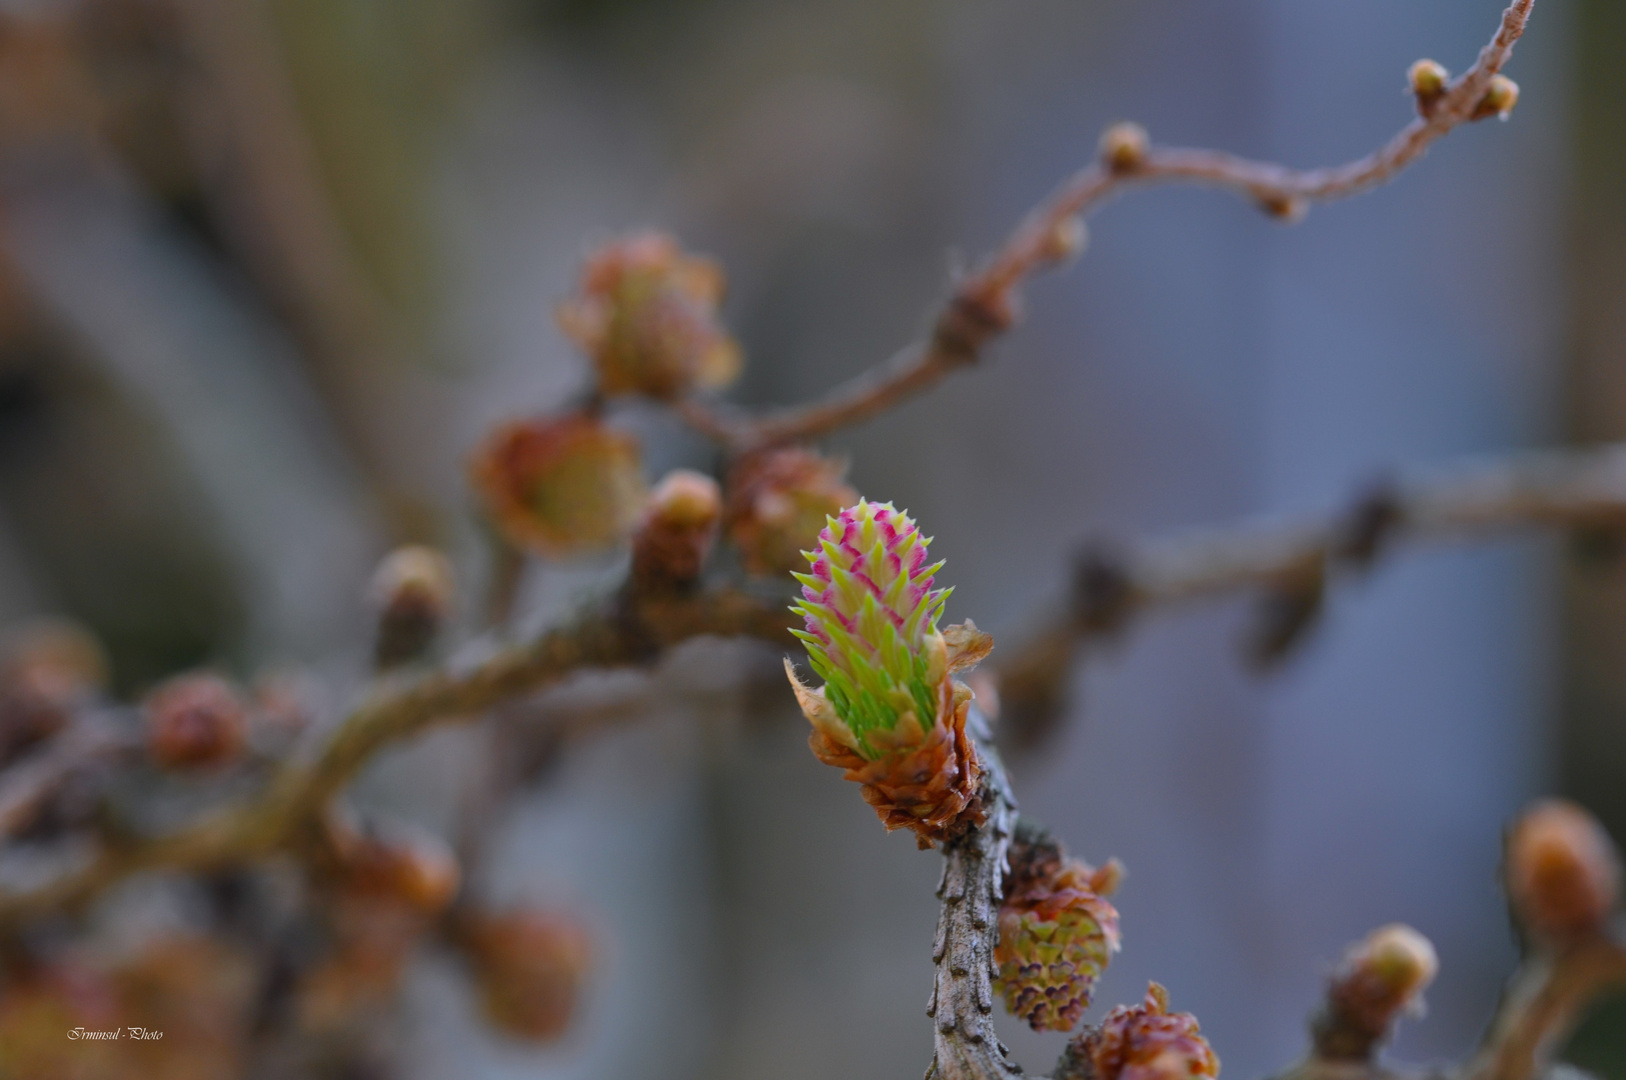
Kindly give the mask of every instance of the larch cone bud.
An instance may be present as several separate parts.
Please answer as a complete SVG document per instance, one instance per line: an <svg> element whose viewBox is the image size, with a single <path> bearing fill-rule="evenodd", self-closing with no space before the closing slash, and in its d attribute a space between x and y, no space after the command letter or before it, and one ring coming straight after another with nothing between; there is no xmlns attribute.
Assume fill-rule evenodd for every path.
<svg viewBox="0 0 1626 1080"><path fill-rule="evenodd" d="M999 936L994 955L996 967L995 990L1003 995L1007 1011L1027 1022L1035 1030L1071 1031L1090 1004L1095 986L1120 944L1117 911L1106 898L1121 880L1122 868L1114 859L1098 871L1078 859L1064 857L1054 844L1012 847L1011 871L999 917Z"/></svg>
<svg viewBox="0 0 1626 1080"><path fill-rule="evenodd" d="M606 426L594 416L573 414L511 423L498 428L477 451L471 463L471 480L484 502L491 521L510 545L548 557L564 557L614 545L632 532L647 499L638 443L631 435Z"/></svg>
<svg viewBox="0 0 1626 1080"><path fill-rule="evenodd" d="M1169 1013L1167 990L1153 981L1142 1005L1114 1007L1099 1027L1080 1036L1069 1046L1070 1055L1088 1062L1093 1080L1192 1080L1199 1077L1218 1077L1220 1062L1207 1040L1200 1035L1200 1025L1191 1013Z"/></svg>
<svg viewBox="0 0 1626 1080"><path fill-rule="evenodd" d="M863 794L888 829L910 828L922 846L956 837L985 818L978 794L982 770L964 728L972 692L950 674L975 664L992 648L992 640L969 622L940 631L937 624L950 590L931 588L941 564L927 564L928 541L907 514L891 505L860 501L828 520L814 551L804 552L811 571L794 575L802 585L804 601L791 609L804 617L807 629L793 632L806 644L811 666L826 682L817 690L801 682L787 658L786 669L805 715L815 728L809 743L821 761L844 769L847 778L863 785Z"/></svg>
<svg viewBox="0 0 1626 1080"><path fill-rule="evenodd" d="M661 232L643 232L608 244L588 257L577 295L560 306L557 313L561 328L587 352L596 367L601 391L609 395L636 393L660 399L675 398L697 388L712 389L727 385L740 373L741 361L738 347L716 320L724 289L724 275L715 262L683 253L675 239Z"/></svg>

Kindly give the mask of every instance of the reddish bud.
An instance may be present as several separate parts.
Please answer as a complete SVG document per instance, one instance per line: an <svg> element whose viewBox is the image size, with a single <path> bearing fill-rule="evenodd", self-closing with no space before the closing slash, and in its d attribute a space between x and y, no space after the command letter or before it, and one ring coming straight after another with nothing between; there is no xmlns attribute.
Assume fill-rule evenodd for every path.
<svg viewBox="0 0 1626 1080"><path fill-rule="evenodd" d="M478 449L471 466L472 482L484 499L491 520L511 545L547 556L567 556L613 545L628 536L639 517L647 494L641 470L638 444L631 435L609 428L592 416L576 414L518 422L501 427Z"/></svg>
<svg viewBox="0 0 1626 1080"><path fill-rule="evenodd" d="M373 828L358 828L336 817L328 822L330 843L337 862L337 884L347 898L367 904L392 903L417 913L432 915L445 909L458 892L461 874L455 857L446 843L427 833L398 827L382 832Z"/></svg>
<svg viewBox="0 0 1626 1080"><path fill-rule="evenodd" d="M1428 939L1406 925L1393 924L1377 929L1349 948L1328 985L1325 1008L1312 1024L1317 1055L1326 1059L1367 1060L1401 1014L1421 1009L1421 995L1439 970L1435 951Z"/></svg>
<svg viewBox="0 0 1626 1080"><path fill-rule="evenodd" d="M757 575L783 574L802 569L807 563L800 552L813 547L827 520L858 499L856 491L844 482L846 466L801 448L783 448L745 456L729 475L726 521L730 539L739 549L748 572Z"/></svg>
<svg viewBox="0 0 1626 1080"><path fill-rule="evenodd" d="M637 586L646 590L686 586L698 579L715 542L722 508L720 489L715 479L692 470L678 469L668 474L653 490L633 542L631 574Z"/></svg>
<svg viewBox="0 0 1626 1080"><path fill-rule="evenodd" d="M1512 827L1507 838L1504 869L1508 893L1521 922L1538 941L1562 946L1601 932L1620 900L1621 866L1617 849L1599 822L1585 810L1569 801L1551 800L1534 804Z"/></svg>
<svg viewBox="0 0 1626 1080"><path fill-rule="evenodd" d="M174 677L150 692L143 704L149 752L159 767L177 769L219 768L237 761L246 747L248 708L236 688L226 680L211 673L193 673Z"/></svg>
<svg viewBox="0 0 1626 1080"><path fill-rule="evenodd" d="M531 911L514 911L509 913L473 916L462 937L474 971L483 1011L490 1024L510 1035L529 1040L548 1040L565 1032L576 1010L582 983L590 965L591 951L587 936L578 924L561 916Z"/></svg>
<svg viewBox="0 0 1626 1080"><path fill-rule="evenodd" d="M1116 1006L1097 1029L1080 1036L1069 1045L1070 1056L1089 1062L1092 1080L1187 1080L1218 1075L1220 1063L1208 1041L1201 1036L1198 1021L1189 1013L1168 1013L1168 992L1156 982L1150 983L1147 995L1141 1006Z"/></svg>
<svg viewBox="0 0 1626 1080"><path fill-rule="evenodd" d="M1130 122L1123 122L1108 127L1101 137L1099 147L1100 159L1104 167L1114 174L1127 174L1136 171L1145 164L1149 148L1149 137L1145 128L1138 124Z"/></svg>
<svg viewBox="0 0 1626 1080"><path fill-rule="evenodd" d="M1283 193L1273 193L1259 197L1258 204L1263 212L1273 219L1286 224L1297 224L1305 218L1309 209L1309 200L1299 196Z"/></svg>
<svg viewBox="0 0 1626 1080"><path fill-rule="evenodd" d="M384 669L419 658L431 647L441 628L451 614L455 596L454 576L449 562L441 552L424 546L410 545L396 549L381 562L372 580L370 593L379 618L374 662L378 668Z"/></svg>
<svg viewBox="0 0 1626 1080"><path fill-rule="evenodd" d="M638 393L661 399L679 397L693 389L724 387L737 376L740 366L739 349L717 322L717 311L724 289L723 271L711 260L685 255L671 236L653 232L638 234L606 245L588 258L577 295L558 308L559 324L593 359L604 394Z"/></svg>

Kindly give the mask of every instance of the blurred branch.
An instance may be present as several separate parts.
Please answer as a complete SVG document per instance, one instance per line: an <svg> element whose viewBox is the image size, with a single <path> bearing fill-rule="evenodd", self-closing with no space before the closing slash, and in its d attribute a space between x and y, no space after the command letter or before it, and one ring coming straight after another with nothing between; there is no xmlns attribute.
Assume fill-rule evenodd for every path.
<svg viewBox="0 0 1626 1080"><path fill-rule="evenodd" d="M419 675L382 681L371 698L341 721L313 761L286 764L256 798L174 833L101 849L87 864L33 890L0 894L0 924L82 903L130 874L152 870L199 870L239 864L300 843L325 806L379 751L439 725L471 721L499 703L561 681L581 669L648 666L667 648L700 635L751 636L788 643L789 616L778 605L735 590L721 589L685 597L643 598L621 594L586 608L568 623L517 645Z"/></svg>
<svg viewBox="0 0 1626 1080"><path fill-rule="evenodd" d="M871 418L928 389L950 373L977 363L986 344L1013 326L1019 315L1019 287L1032 273L1072 258L1083 239L1079 219L1124 189L1174 183L1217 187L1254 200L1272 216L1295 221L1311 202L1329 202L1359 194L1388 181L1423 155L1431 144L1465 122L1481 118L1480 105L1525 28L1534 0L1515 0L1503 14L1497 32L1470 69L1454 81L1418 117L1381 148L1360 159L1335 167L1298 170L1209 150L1126 146L1079 171L1024 220L980 269L958 284L927 340L910 346L884 364L839 387L820 401L755 418L725 415L695 401L685 402L679 411L697 430L736 449L807 440Z"/></svg>
<svg viewBox="0 0 1626 1080"><path fill-rule="evenodd" d="M1532 1080L1545 1074L1552 1058L1587 1006L1606 992L1626 987L1626 947L1613 937L1599 936L1557 953L1541 953L1527 958L1508 986L1477 1058L1462 1072L1463 1080Z"/></svg>
<svg viewBox="0 0 1626 1080"><path fill-rule="evenodd" d="M1005 652L1014 659L1001 669L1001 699L1019 733L1054 722L1079 642L1118 629L1142 610L1243 589L1263 589L1267 598L1251 645L1255 660L1275 661L1313 626L1328 583L1338 571L1364 572L1396 542L1471 539L1534 525L1610 532L1626 529L1626 443L1593 449L1532 452L1501 459L1477 460L1362 489L1341 512L1217 527L1147 544L1122 556L1092 548L1079 557L1069 609L1021 647Z"/></svg>

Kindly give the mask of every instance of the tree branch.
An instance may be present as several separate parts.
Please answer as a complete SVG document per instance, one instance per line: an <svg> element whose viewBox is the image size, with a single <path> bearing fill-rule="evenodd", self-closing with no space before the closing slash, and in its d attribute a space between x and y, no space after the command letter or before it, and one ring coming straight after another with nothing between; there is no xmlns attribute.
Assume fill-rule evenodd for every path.
<svg viewBox="0 0 1626 1080"><path fill-rule="evenodd" d="M1552 1057L1588 1005L1606 991L1626 987L1626 947L1612 938L1601 936L1582 943L1563 953L1529 956L1509 984L1477 1057L1462 1071L1462 1080L1534 1080L1543 1074Z"/></svg>
<svg viewBox="0 0 1626 1080"><path fill-rule="evenodd" d="M994 949L1008 847L1015 827L1016 807L1005 772L982 714L973 706L967 725L984 770L987 821L979 828L945 847L945 867L937 892L941 905L933 952L935 967L933 989L927 1012L934 1020L934 1057L927 1080L1007 1080L1022 1075L994 1032L992 979L995 972Z"/></svg>
<svg viewBox="0 0 1626 1080"><path fill-rule="evenodd" d="M1470 119L1524 31L1534 0L1515 0L1503 13L1498 29L1470 69L1451 83L1441 98L1382 147L1363 158L1335 167L1299 170L1210 150L1151 148L1130 168L1095 162L1076 173L1024 220L980 269L958 284L926 341L909 346L886 363L833 390L824 400L754 418L721 414L696 401L682 402L679 412L697 430L737 450L811 439L870 418L933 386L948 374L979 361L983 348L1017 321L1019 285L1037 271L1067 259L1072 253L1056 239L1071 223L1125 188L1178 183L1217 187L1255 200L1277 216L1292 217L1310 202L1328 202L1360 194L1389 180L1423 155L1432 143Z"/></svg>
<svg viewBox="0 0 1626 1080"><path fill-rule="evenodd" d="M778 605L729 588L683 597L639 598L621 594L589 607L568 623L517 645L423 674L382 680L371 697L339 724L313 761L286 763L256 798L171 834L103 848L86 864L33 890L0 894L0 925L83 903L113 883L137 872L163 869L192 871L242 863L298 844L322 809L380 750L437 726L470 721L499 703L559 682L581 669L648 666L670 646L703 635L752 636L789 645L791 616Z"/></svg>
<svg viewBox="0 0 1626 1080"><path fill-rule="evenodd" d="M1262 611L1269 624L1260 629L1277 651L1260 656L1273 660L1312 626L1328 581L1341 571L1365 572L1395 542L1469 539L1533 526L1609 530L1626 529L1626 443L1597 448L1531 452L1500 459L1472 460L1363 489L1341 512L1214 527L1147 544L1120 557L1098 548L1085 551L1076 569L1071 608L1023 646L1005 653L1013 659L1000 669L1001 695L1019 739L1051 722L1063 704L1065 682L1080 641L1118 629L1140 611L1243 589L1261 589L1274 601ZM1283 631L1283 613L1297 620Z"/></svg>

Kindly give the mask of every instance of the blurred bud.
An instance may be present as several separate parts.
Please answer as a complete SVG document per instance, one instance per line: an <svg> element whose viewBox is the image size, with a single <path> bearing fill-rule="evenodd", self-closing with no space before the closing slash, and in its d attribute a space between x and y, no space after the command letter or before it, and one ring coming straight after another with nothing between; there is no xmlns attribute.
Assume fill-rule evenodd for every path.
<svg viewBox="0 0 1626 1080"><path fill-rule="evenodd" d="M1407 925L1391 924L1372 931L1366 938L1350 947L1329 982L1324 1009L1312 1024L1317 1056L1328 1059L1366 1061L1402 1014L1421 1010L1422 994L1438 972L1438 960L1429 940Z"/></svg>
<svg viewBox="0 0 1626 1080"><path fill-rule="evenodd" d="M633 542L631 573L635 586L643 590L687 586L698 580L716 539L721 511L721 491L715 479L691 470L679 469L671 472L655 486Z"/></svg>
<svg viewBox="0 0 1626 1080"><path fill-rule="evenodd" d="M1141 1006L1116 1006L1097 1029L1082 1034L1069 1045L1069 1056L1089 1062L1092 1080L1189 1080L1199 1077L1217 1077L1221 1063L1206 1039L1201 1036L1198 1021L1189 1013L1168 1013L1168 991L1153 981Z"/></svg>
<svg viewBox="0 0 1626 1080"><path fill-rule="evenodd" d="M394 903L420 914L433 915L445 909L455 897L460 884L460 871L455 857L449 847L438 838L418 830L393 826L387 833L373 827L358 827L335 815L328 820L328 838L337 863L337 884L348 899L369 903Z"/></svg>
<svg viewBox="0 0 1626 1080"><path fill-rule="evenodd" d="M454 578L449 561L438 551L424 546L408 545L391 552L380 564L371 583L371 597L378 613L378 625L374 664L381 670L418 659L429 650L452 611L455 589Z"/></svg>
<svg viewBox="0 0 1626 1080"><path fill-rule="evenodd" d="M801 448L783 448L747 455L731 471L726 516L730 538L740 551L747 571L756 575L787 574L807 565L800 552L814 545L827 519L858 500L857 492L844 482L846 466Z"/></svg>
<svg viewBox="0 0 1626 1080"><path fill-rule="evenodd" d="M1054 223L1044 237L1043 257L1050 262L1064 262L1074 260L1082 254L1087 244L1088 232L1083 218L1077 215L1069 215Z"/></svg>
<svg viewBox="0 0 1626 1080"><path fill-rule="evenodd" d="M1100 139L1099 150L1101 163L1113 174L1126 174L1136 171L1145 164L1149 146L1149 137L1145 128L1133 122L1122 122L1107 128Z"/></svg>
<svg viewBox="0 0 1626 1080"><path fill-rule="evenodd" d="M142 705L149 752L159 767L176 769L215 768L238 761L245 748L247 735L247 706L237 690L229 681L210 673L192 673L174 677L150 692Z"/></svg>
<svg viewBox="0 0 1626 1080"><path fill-rule="evenodd" d="M558 308L560 327L588 353L596 367L603 394L637 393L661 399L679 397L695 388L719 388L734 380L741 367L738 347L716 322L724 287L723 271L711 260L685 255L671 236L650 231L607 244L588 258L577 295Z"/></svg>
<svg viewBox="0 0 1626 1080"><path fill-rule="evenodd" d="M18 631L9 641L0 668L0 757L7 756L59 730L106 685L107 659L95 638L77 624L61 620L45 620Z"/></svg>
<svg viewBox="0 0 1626 1080"><path fill-rule="evenodd" d="M510 1035L529 1040L545 1040L558 1037L567 1029L576 1009L582 984L590 965L591 950L585 931L575 922L557 915L523 910L501 914L473 916L462 938L474 970L484 1016L494 1027Z"/></svg>
<svg viewBox="0 0 1626 1080"><path fill-rule="evenodd" d="M999 937L995 950L995 991L1002 994L1008 1012L1026 1021L1034 1030L1071 1031L1089 1004L1096 984L1119 946L1118 913L1105 898L1120 882L1123 868L1115 859L1099 871L1078 860L1064 857L1054 841L1026 845L1020 836L1011 849L1011 871L999 917Z"/></svg>
<svg viewBox="0 0 1626 1080"><path fill-rule="evenodd" d="M1619 901L1621 882L1621 862L1613 843L1599 822L1585 810L1569 801L1551 800L1535 804L1512 826L1507 839L1504 869L1509 896L1522 923L1534 938L1548 944L1564 945L1602 931Z"/></svg>
<svg viewBox="0 0 1626 1080"><path fill-rule="evenodd" d="M1305 218L1309 209L1309 200L1299 196L1283 193L1278 193L1261 197L1258 201L1259 208L1269 217L1285 224L1297 224Z"/></svg>
<svg viewBox="0 0 1626 1080"><path fill-rule="evenodd" d="M1519 87L1517 83L1501 74L1493 76L1485 93L1468 119L1476 121L1495 116L1504 120L1508 118L1515 107L1519 97Z"/></svg>
<svg viewBox="0 0 1626 1080"><path fill-rule="evenodd" d="M1415 98L1419 114L1428 117L1449 86L1449 73L1445 67L1434 60L1425 58L1417 60L1408 70L1408 83Z"/></svg>
<svg viewBox="0 0 1626 1080"><path fill-rule="evenodd" d="M483 497L492 522L512 546L556 558L614 545L626 537L636 523L647 495L637 441L630 435L607 427L594 417L576 414L512 423L497 430L477 452L471 467L473 483Z"/></svg>

